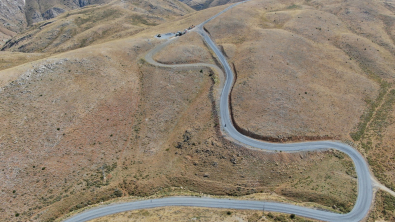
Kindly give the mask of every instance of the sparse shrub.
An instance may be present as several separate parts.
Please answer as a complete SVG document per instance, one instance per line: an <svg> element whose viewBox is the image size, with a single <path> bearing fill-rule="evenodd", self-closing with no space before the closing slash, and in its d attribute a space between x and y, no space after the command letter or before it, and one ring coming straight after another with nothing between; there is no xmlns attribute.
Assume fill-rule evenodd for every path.
<svg viewBox="0 0 395 222"><path fill-rule="evenodd" d="M121 191L118 189L117 188L114 192L114 195L117 197L122 197L123 194L122 191Z"/></svg>
<svg viewBox="0 0 395 222"><path fill-rule="evenodd" d="M228 212L225 214L230 215L233 213L231 211L226 211Z"/></svg>
<svg viewBox="0 0 395 222"><path fill-rule="evenodd" d="M147 211L145 209L142 213L143 216L149 216L151 214Z"/></svg>
<svg viewBox="0 0 395 222"><path fill-rule="evenodd" d="M295 214L291 214L290 217L292 219L296 218L295 217Z"/></svg>

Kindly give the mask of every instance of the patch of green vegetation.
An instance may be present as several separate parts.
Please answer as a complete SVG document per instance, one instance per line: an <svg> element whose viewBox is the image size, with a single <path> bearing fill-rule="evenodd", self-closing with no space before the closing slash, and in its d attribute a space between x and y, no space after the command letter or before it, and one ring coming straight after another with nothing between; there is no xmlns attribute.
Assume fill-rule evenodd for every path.
<svg viewBox="0 0 395 222"><path fill-rule="evenodd" d="M295 9L299 9L302 7L299 5L294 4L292 5L287 7L288 10Z"/></svg>
<svg viewBox="0 0 395 222"><path fill-rule="evenodd" d="M244 43L246 40L245 36L241 36L243 37L239 37L234 40L234 44L236 44L236 45Z"/></svg>
<svg viewBox="0 0 395 222"><path fill-rule="evenodd" d="M140 213L144 216L149 216L150 214L148 211L144 210Z"/></svg>
<svg viewBox="0 0 395 222"><path fill-rule="evenodd" d="M379 191L376 195L375 207L371 212L368 219L369 222L378 221L383 221L383 219L386 221L395 221L395 211L394 213L395 207L395 197L394 197L387 193L383 191Z"/></svg>
<svg viewBox="0 0 395 222"><path fill-rule="evenodd" d="M139 15L135 15L137 14L130 16L129 19L132 20L132 24L135 25L139 25L141 24L149 26L154 26L158 25L154 22L150 22L146 20L143 16Z"/></svg>
<svg viewBox="0 0 395 222"><path fill-rule="evenodd" d="M385 98L385 99L380 108L377 110L373 120L371 124L372 129L376 134L381 135L381 134L384 129L384 128L388 126L390 122L389 120L389 116L392 110L393 110L393 106L395 103L395 90L393 89L391 90L390 90Z"/></svg>
<svg viewBox="0 0 395 222"><path fill-rule="evenodd" d="M350 135L354 141L359 141L363 136L364 135L369 122L373 120L372 119L376 110L382 102L384 98L385 94L386 95L391 84L386 81L382 80L379 80L380 86L379 94L375 101L368 99L365 100L368 105L368 109L361 117L361 119L357 127L357 128L356 132L352 133L350 133Z"/></svg>
<svg viewBox="0 0 395 222"><path fill-rule="evenodd" d="M388 126L394 121L391 118L391 114L394 108L395 104L395 89L391 89L382 100L384 100L381 105L376 111L375 114L370 121L369 125L361 136L361 146L365 151L367 153L371 151L376 149L380 149L383 133ZM391 189L395 189L395 184L387 177L389 176L385 173L389 170L383 166L382 162L383 156L378 155L377 150L375 154L375 152L367 157L368 162L371 167L373 172L377 179ZM371 141L374 140L375 144Z"/></svg>
<svg viewBox="0 0 395 222"><path fill-rule="evenodd" d="M260 220L262 216L261 216L256 213L254 213L254 214L247 218L248 222L256 222Z"/></svg>
<svg viewBox="0 0 395 222"><path fill-rule="evenodd" d="M344 201L339 198L336 198L330 195L323 194L316 192L310 191L308 192L304 191L300 191L293 189L284 189L281 191L281 195L282 195L296 201L308 202L312 202L321 204L325 206L333 206L335 205L339 211L343 213L347 213L351 211L353 207L351 204Z"/></svg>
<svg viewBox="0 0 395 222"><path fill-rule="evenodd" d="M391 212L393 212L395 209L395 197L392 196L386 193L383 196L383 203L385 210L387 210Z"/></svg>
<svg viewBox="0 0 395 222"><path fill-rule="evenodd" d="M89 11L83 12L76 18L74 22L77 26L81 26L86 24L89 23L95 23L104 20L109 21L109 20L118 18L122 16L122 12L121 14L118 10L112 9L106 9L108 10L94 11L96 12Z"/></svg>

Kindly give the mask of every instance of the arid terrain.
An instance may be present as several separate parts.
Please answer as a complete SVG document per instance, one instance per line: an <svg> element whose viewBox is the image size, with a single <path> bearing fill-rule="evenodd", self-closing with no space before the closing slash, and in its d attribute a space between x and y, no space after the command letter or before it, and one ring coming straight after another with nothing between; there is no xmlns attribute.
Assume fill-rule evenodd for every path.
<svg viewBox="0 0 395 222"><path fill-rule="evenodd" d="M218 90L221 84L219 74L207 68L163 68L152 66L144 60L144 55L163 41L154 36L159 33L175 32L200 23L227 6L219 6L197 11L180 2L151 0L131 3L115 1L68 11L52 19L32 24L23 32L9 34L14 37L0 51L0 158L0 221L53 221L91 205L111 201L181 195L213 195L220 197L280 201L345 213L352 209L357 193L355 170L349 157L338 151L288 153L251 150L227 140L220 132L217 111ZM361 1L330 1L324 2L291 0L271 1L252 0L225 13L206 25L206 29L225 53L237 74L231 97L233 118L244 134L279 142L325 139L338 139L354 145L367 159L375 176L381 183L394 190L395 171L393 145L395 92L391 85L395 74L393 39L394 9L390 3ZM170 207L129 212L103 218L96 221L185 221L189 220L212 221L304 221L304 218L265 212ZM174 41L153 57L156 61L167 64L207 63L218 64L215 57L196 32L190 32ZM394 197L380 191L368 220L394 220Z"/></svg>
<svg viewBox="0 0 395 222"><path fill-rule="evenodd" d="M264 213L261 211L252 211L234 210L218 209L196 208L190 208L173 207L169 208L162 208L127 212L113 215L93 220L91 222L113 222L117 221L121 222L132 221L147 221L151 222L158 221L199 221L203 222L214 221L222 221L227 222L240 221L257 222L270 221L268 222L277 221L281 221L310 222L315 221L307 219L289 215L274 213Z"/></svg>
<svg viewBox="0 0 395 222"><path fill-rule="evenodd" d="M166 21L173 20L180 16L190 13L194 10L175 0L166 2L158 1L142 1L131 4L120 1L113 1L108 4L87 6L83 8L64 13L52 20L48 20L36 23L24 32L19 34L5 44L1 50L23 52L37 52L56 53L63 52L87 46L93 44L102 43L108 41L132 36L150 27L153 27Z"/></svg>
<svg viewBox="0 0 395 222"><path fill-rule="evenodd" d="M394 177L395 173L393 147L394 91L392 85L395 76L394 57L394 34L392 30L395 19L393 2L349 1L328 1L324 2L312 1L253 1L242 5L206 25L206 29L222 48L237 72L237 79L232 94L233 113L235 121L246 134L257 138L264 137L273 141L306 140L324 138L334 138L355 144L367 158L374 174L380 182L395 190ZM394 214L387 211L386 218L393 218Z"/></svg>
<svg viewBox="0 0 395 222"><path fill-rule="evenodd" d="M179 0L182 2L186 4L192 8L196 10L203 10L212 7L228 4L238 2L240 2L240 0Z"/></svg>

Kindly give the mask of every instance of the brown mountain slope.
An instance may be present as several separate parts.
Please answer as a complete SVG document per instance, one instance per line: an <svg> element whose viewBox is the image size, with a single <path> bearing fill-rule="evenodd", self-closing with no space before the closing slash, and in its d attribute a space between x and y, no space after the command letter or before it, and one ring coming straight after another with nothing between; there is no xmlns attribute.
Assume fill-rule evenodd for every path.
<svg viewBox="0 0 395 222"><path fill-rule="evenodd" d="M24 12L24 4L25 6L24 0L1 0L0 3L0 26L3 26L9 30L10 30L14 32L18 32L22 30L26 26L26 22Z"/></svg>
<svg viewBox="0 0 395 222"><path fill-rule="evenodd" d="M186 4L192 8L196 10L202 10L208 8L231 3L239 2L242 0L179 0L182 2Z"/></svg>
<svg viewBox="0 0 395 222"><path fill-rule="evenodd" d="M232 94L233 115L236 122L245 133L259 138L263 136L282 141L312 139L319 137L337 138L355 145L367 158L374 174L380 182L394 190L395 171L393 146L395 143L394 138L395 99L393 85L395 74L395 35L393 31L395 20L393 3L389 1L308 1L291 0L287 1L253 1L243 4L206 25L207 29L218 44L222 45L231 63L235 65L237 77ZM394 220L392 198L387 198L371 217L372 221L384 218L389 221Z"/></svg>
<svg viewBox="0 0 395 222"><path fill-rule="evenodd" d="M221 195L242 195L264 192L268 196L284 195L281 201L315 202L314 207L329 209L334 205L338 206L337 212L346 212L351 209L355 200L355 173L349 159L338 153L328 152L316 152L287 154L281 153L265 153L245 149L225 140L219 132L213 100L216 91L215 76L207 69L168 69L153 67L142 60L144 53L161 42L153 37L156 32L164 33L199 23L220 11L222 7L189 14L182 19L148 29L129 38L86 47L0 71L0 121L1 125L0 160L0 205L1 221L50 221L60 216L83 207L122 196L136 196L140 198L151 194L166 195L175 187L181 187L196 192ZM167 56L180 59L177 54L185 51L193 55L184 60L212 61L197 35L185 35L195 50L189 50L183 38L180 51L174 44L167 47ZM194 56L195 51L203 56Z"/></svg>
<svg viewBox="0 0 395 222"><path fill-rule="evenodd" d="M66 11L84 7L88 5L103 4L111 2L113 0L26 0L25 11L26 18L28 25L31 25L38 22L54 18L60 14L64 13Z"/></svg>
<svg viewBox="0 0 395 222"><path fill-rule="evenodd" d="M5 52L1 51L0 54L0 70L2 70L17 66L23 64L46 57L46 55L45 54L37 53L29 53L9 52Z"/></svg>
<svg viewBox="0 0 395 222"><path fill-rule="evenodd" d="M18 32L22 31L27 25L24 13L24 0L0 0L0 48L8 40L12 37Z"/></svg>
<svg viewBox="0 0 395 222"><path fill-rule="evenodd" d="M14 36L16 35L16 33L6 28L1 25L0 26L0 47L1 47L10 39Z"/></svg>
<svg viewBox="0 0 395 222"><path fill-rule="evenodd" d="M393 45L391 38L379 35L377 31L371 31L368 39L347 27L355 27L351 21L361 19L356 16L346 17L346 13L333 14L303 1L262 2L252 1L239 6L205 26L219 44L223 44L225 51L236 68L237 78L232 95L235 120L242 128L258 134L275 137L310 136L327 136L349 139L349 134L356 128L360 117L367 108L366 100L376 100L380 86L379 79L393 81L395 61L390 48L383 44ZM369 24L370 29L378 29L385 33L385 27ZM391 12L377 6L377 10L382 10L383 15ZM332 8L337 4L342 8L344 3L332 3ZM375 41L384 42L379 46Z"/></svg>
<svg viewBox="0 0 395 222"><path fill-rule="evenodd" d="M194 11L187 6L175 0L166 2L153 0L145 0L133 3L125 1L114 1L110 4L91 6L65 13L52 20L41 22L34 25L28 30L16 36L5 44L2 50L25 52L61 52L111 40L133 35L145 29Z"/></svg>

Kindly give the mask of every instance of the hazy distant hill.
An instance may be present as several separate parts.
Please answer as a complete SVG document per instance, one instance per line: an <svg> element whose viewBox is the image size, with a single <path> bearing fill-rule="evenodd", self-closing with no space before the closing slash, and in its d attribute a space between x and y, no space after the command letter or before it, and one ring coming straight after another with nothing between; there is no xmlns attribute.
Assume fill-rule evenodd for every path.
<svg viewBox="0 0 395 222"><path fill-rule="evenodd" d="M94 4L101 4L110 2L112 0L26 0L26 7L25 5L27 23L30 25L34 23L53 18L66 11Z"/></svg>
<svg viewBox="0 0 395 222"><path fill-rule="evenodd" d="M18 32L22 30L26 25L26 23L23 6L24 8L24 1L22 0L0 0L0 46L4 44L4 42L11 38L13 36Z"/></svg>
<svg viewBox="0 0 395 222"><path fill-rule="evenodd" d="M2 51L37 52L61 52L87 46L92 44L120 38L133 35L143 30L148 27L157 25L174 18L195 11L177 0L162 1L146 0L140 0L138 1L114 1L108 4L91 6L87 6L80 10L75 10L64 13L52 20L44 21L33 24L25 31L17 35L3 46ZM51 7L50 12L61 12L60 8L55 9ZM82 3L79 1L82 6L90 2ZM76 4L75 0L70 2ZM79 6L70 6L70 8L75 7ZM38 16L37 19L43 19Z"/></svg>
<svg viewBox="0 0 395 222"><path fill-rule="evenodd" d="M240 2L242 0L179 0L182 2L186 4L192 8L196 10L202 10L211 7L222 5L230 3Z"/></svg>
<svg viewBox="0 0 395 222"><path fill-rule="evenodd" d="M14 32L16 32L20 31L22 27L26 25L24 11L24 0L0 0L0 27L3 26L8 29ZM0 28L0 32L2 32L1 30Z"/></svg>

